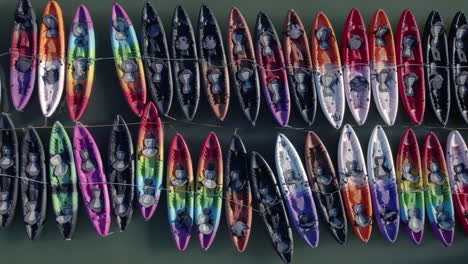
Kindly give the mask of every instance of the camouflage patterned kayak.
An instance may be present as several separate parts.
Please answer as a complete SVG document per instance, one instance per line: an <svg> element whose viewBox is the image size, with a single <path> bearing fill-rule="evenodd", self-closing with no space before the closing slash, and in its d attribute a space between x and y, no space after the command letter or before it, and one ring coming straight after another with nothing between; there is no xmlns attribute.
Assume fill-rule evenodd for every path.
<svg viewBox="0 0 468 264"><path fill-rule="evenodd" d="M426 137L424 143L422 159L423 175L423 180L425 192L424 194L425 198L426 210L429 221L434 232L442 243L446 246L450 246L453 242L455 229L455 222L454 209L452 199L452 195L448 177L448 172L443 150L437 136L431 132Z"/></svg>
<svg viewBox="0 0 468 264"><path fill-rule="evenodd" d="M424 204L423 183L421 175L421 161L418 142L413 130L407 129L403 135L399 146L396 164L396 173L400 205L400 217L402 225L404 226L411 240L415 244L420 244L423 238L425 217Z"/></svg>
<svg viewBox="0 0 468 264"><path fill-rule="evenodd" d="M78 204L77 178L72 145L66 131L60 122L54 122L49 143L49 156L50 160L49 167L49 176L52 192L52 205L56 217L55 219L60 232L65 240L70 240L74 233L76 224Z"/></svg>
<svg viewBox="0 0 468 264"><path fill-rule="evenodd" d="M123 8L119 4L115 3L112 8L111 33L111 41L113 54L115 58L115 66L122 90L127 101L127 102L134 114L141 116L145 106L147 98L145 75L138 40L134 28L130 19Z"/></svg>
<svg viewBox="0 0 468 264"><path fill-rule="evenodd" d="M217 137L215 133L211 132L206 138L202 147L199 159L196 180L195 207L195 223L197 226L198 235L202 249L207 251L213 242L219 225L223 196L222 198L223 184L223 164L222 151Z"/></svg>
<svg viewBox="0 0 468 264"><path fill-rule="evenodd" d="M187 145L182 135L177 134L173 139L168 155L167 174L167 179L166 184L168 190L167 193L168 208L169 222L175 244L180 251L184 251L187 247L190 241L193 224L194 210L194 179L191 156Z"/></svg>
<svg viewBox="0 0 468 264"><path fill-rule="evenodd" d="M137 144L136 159L137 163L136 174L136 186L138 203L141 209L142 214L145 220L149 220L153 215L158 204L162 185L164 153L163 149L164 139L163 127L157 110L154 104L151 101L146 107L143 114L140 125Z"/></svg>

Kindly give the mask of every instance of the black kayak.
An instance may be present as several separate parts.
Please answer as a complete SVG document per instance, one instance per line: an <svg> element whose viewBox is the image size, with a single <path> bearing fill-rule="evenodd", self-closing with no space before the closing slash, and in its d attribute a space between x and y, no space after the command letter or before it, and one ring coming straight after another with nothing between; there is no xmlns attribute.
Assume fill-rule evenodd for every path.
<svg viewBox="0 0 468 264"><path fill-rule="evenodd" d="M11 223L14 217L18 193L19 162L18 147L18 141L15 128L13 123L9 116L5 114L0 114L0 148L1 152L0 161L0 230L7 228Z"/></svg>
<svg viewBox="0 0 468 264"><path fill-rule="evenodd" d="M270 167L261 155L255 151L251 153L250 167L251 171L250 180L253 194L256 201L257 207L261 215L266 226L274 248L277 253L285 263L290 263L293 255L293 239L292 232L281 193L273 172Z"/></svg>
<svg viewBox="0 0 468 264"><path fill-rule="evenodd" d="M219 120L223 121L226 117L229 105L230 95L230 88L229 75L224 47L221 32L216 18L212 11L205 5L202 5L199 12L198 29L198 45L201 73L201 80L209 103L213 112Z"/></svg>
<svg viewBox="0 0 468 264"><path fill-rule="evenodd" d="M23 138L21 150L21 193L23 208L23 215L27 233L30 239L34 240L38 238L42 230L46 218L47 198L46 168L45 165L45 155L42 142L36 130L30 127L26 131Z"/></svg>
<svg viewBox="0 0 468 264"><path fill-rule="evenodd" d="M449 65L448 46L446 32L446 28L442 18L438 11L432 11L428 17L426 22L423 41L425 66L425 75L429 99L435 115L440 123L444 126L447 124L450 110L450 83L451 85Z"/></svg>
<svg viewBox="0 0 468 264"><path fill-rule="evenodd" d="M172 40L171 55L174 60L173 64L174 84L178 100L186 119L192 121L197 111L200 97L200 74L194 32L189 18L185 10L181 6L177 6L174 13L172 27Z"/></svg>
<svg viewBox="0 0 468 264"><path fill-rule="evenodd" d="M449 45L450 49L450 60L452 71L452 81L454 89L454 93L459 110L465 121L468 125L468 25L466 17L463 12L457 12L453 20L450 32L450 41Z"/></svg>
<svg viewBox="0 0 468 264"><path fill-rule="evenodd" d="M108 174L110 185L112 203L118 226L120 231L124 231L131 221L133 210L132 206L134 198L135 164L132 138L129 130L123 118L119 114L115 120L110 135L108 154Z"/></svg>
<svg viewBox="0 0 468 264"><path fill-rule="evenodd" d="M142 15L141 23L142 31L142 48L144 68L145 68L146 83L155 104L158 110L159 114L168 116L171 107L173 95L173 85L171 64L169 58L169 51L167 43L165 31L161 20L158 14L149 1L144 4Z"/></svg>

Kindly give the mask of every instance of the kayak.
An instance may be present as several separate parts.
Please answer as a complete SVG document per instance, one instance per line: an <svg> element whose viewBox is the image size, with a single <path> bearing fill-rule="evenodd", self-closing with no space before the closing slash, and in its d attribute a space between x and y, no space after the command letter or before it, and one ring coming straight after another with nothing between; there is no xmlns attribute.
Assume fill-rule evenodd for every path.
<svg viewBox="0 0 468 264"><path fill-rule="evenodd" d="M365 23L358 9L353 8L349 14L345 24L342 40L342 46L343 72L344 88L348 106L354 118L358 125L363 125L367 118L370 107L370 99L371 95L370 82L370 67L369 48Z"/></svg>
<svg viewBox="0 0 468 264"><path fill-rule="evenodd" d="M449 246L453 243L455 228L455 223L454 208L452 198L452 194L448 177L448 172L443 150L437 136L430 131L425 138L422 157L423 171L424 194L427 214L429 221L434 232L444 246Z"/></svg>
<svg viewBox="0 0 468 264"><path fill-rule="evenodd" d="M164 162L164 133L162 124L159 115L155 106L151 101L146 106L142 116L139 129L138 136L136 156L137 165L136 170L136 188L138 203L144 218L147 222L152 217L157 207L162 187Z"/></svg>
<svg viewBox="0 0 468 264"><path fill-rule="evenodd" d="M404 108L410 119L415 125L420 125L424 118L426 94L425 87L425 80L423 56L419 31L417 22L414 17L411 11L407 9L402 14L398 24L396 40L396 50L398 70L398 76L399 92Z"/></svg>
<svg viewBox="0 0 468 264"><path fill-rule="evenodd" d="M264 94L265 99L275 119L281 127L287 126L290 114L290 97L287 77L286 66L280 42L273 24L269 17L264 12L260 12L257 17L255 36L256 44L256 51L257 63L260 68L260 79Z"/></svg>
<svg viewBox="0 0 468 264"><path fill-rule="evenodd" d="M225 118L228 110L230 95L230 86L229 75L223 41L219 25L215 16L211 10L206 5L202 5L199 12L198 31L198 44L202 83L204 87L208 101L213 112L219 120L223 121Z"/></svg>
<svg viewBox="0 0 468 264"><path fill-rule="evenodd" d="M18 179L20 171L20 164L18 148L18 139L14 125L9 115L2 113L4 114L0 114L0 148L2 154L0 160L0 230L4 230L10 226L13 220L16 207L18 192ZM5 175L10 175L15 177L9 177Z"/></svg>
<svg viewBox="0 0 468 264"><path fill-rule="evenodd" d="M172 35L171 58L175 61L173 62L174 86L179 103L186 119L190 121L194 118L198 108L200 97L200 73L195 38L191 22L186 12L182 6L177 6L174 12L172 23Z"/></svg>
<svg viewBox="0 0 468 264"><path fill-rule="evenodd" d="M447 140L446 153L446 157L448 172L452 193L452 197L454 205L459 221L463 228L465 233L468 233L468 177L468 149L463 138L459 132L455 130L449 133Z"/></svg>
<svg viewBox="0 0 468 264"><path fill-rule="evenodd" d="M74 128L73 143L74 155L78 178L80 184L81 194L89 218L94 228L101 237L106 237L109 233L111 222L111 207L108 186L100 152L98 147L94 139L88 130L78 121Z"/></svg>
<svg viewBox="0 0 468 264"><path fill-rule="evenodd" d="M38 60L39 64L38 71L38 83L39 99L42 112L45 117L50 117L56 110L60 102L64 88L65 78L65 40L64 23L61 9L56 0L50 0L47 5L44 12L40 29L39 38L39 49Z"/></svg>
<svg viewBox="0 0 468 264"><path fill-rule="evenodd" d="M46 173L44 148L41 140L35 129L30 126L25 132L23 137L21 149L21 194L23 209L23 218L28 236L31 240L35 240L39 237L44 226L47 210L47 194Z"/></svg>
<svg viewBox="0 0 468 264"><path fill-rule="evenodd" d="M278 175L278 183L288 210L290 216L299 234L309 247L314 248L318 246L319 238L319 228L318 217L311 189L308 181L307 176L300 158L293 145L285 135L279 134L277 137L275 149L275 158Z"/></svg>
<svg viewBox="0 0 468 264"><path fill-rule="evenodd" d="M132 137L128 127L121 115L116 116L109 138L108 153L107 159L108 163L108 171L113 212L116 217L118 227L121 232L125 231L131 221L133 213L133 209L135 177L135 168L134 151Z"/></svg>
<svg viewBox="0 0 468 264"><path fill-rule="evenodd" d="M381 116L387 125L392 126L395 122L398 111L398 82L396 60L394 38L390 22L386 14L382 9L378 9L372 18L369 30L369 44L370 54L371 76L371 86L374 100Z"/></svg>
<svg viewBox="0 0 468 264"><path fill-rule="evenodd" d="M312 125L315 119L317 101L312 70L312 62L308 39L302 22L299 16L294 10L290 10L287 15L283 28L283 47L286 67L288 68L288 80L292 95L303 120L310 126Z"/></svg>
<svg viewBox="0 0 468 264"><path fill-rule="evenodd" d="M124 9L119 4L114 3L112 7L111 28L111 41L113 54L117 73L123 93L133 113L140 117L142 115L147 99L147 93L144 69L137 37L132 23Z"/></svg>
<svg viewBox="0 0 468 264"><path fill-rule="evenodd" d="M274 174L270 167L263 157L258 152L252 152L250 160L250 181L253 195L256 201L257 206L271 240L273 248L281 259L286 263L291 263L293 255L293 251L294 247L293 242L293 236L283 199Z"/></svg>
<svg viewBox="0 0 468 264"><path fill-rule="evenodd" d="M430 100L432 108L437 119L444 127L447 124L450 110L450 77L449 60L448 45L446 33L446 28L442 18L438 11L432 11L428 17L425 25L423 42L425 67L425 75L428 92L428 96Z"/></svg>
<svg viewBox="0 0 468 264"><path fill-rule="evenodd" d="M180 251L186 250L190 241L194 215L194 192L195 188L192 161L188 147L182 135L178 134L173 139L169 151L167 169L167 182L166 180L168 208L169 224L175 244Z"/></svg>
<svg viewBox="0 0 468 264"><path fill-rule="evenodd" d="M195 186L196 190L195 195L195 222L200 243L203 250L208 250L214 240L219 225L223 198L223 164L222 151L217 137L215 133L211 132L206 138L202 146L199 158Z"/></svg>
<svg viewBox="0 0 468 264"><path fill-rule="evenodd" d="M96 52L95 41L94 26L88 10L85 5L80 5L77 9L70 30L68 46L67 69L67 76L66 89L68 108L70 116L73 121L79 120L83 114L87 106L93 87L93 83L94 77Z"/></svg>
<svg viewBox="0 0 468 264"><path fill-rule="evenodd" d="M259 111L260 105L260 86L254 48L248 24L239 9L235 8L232 8L229 17L227 39L228 56L231 75L231 85L236 89L234 89L239 101L239 103L244 115L251 124L255 126Z"/></svg>
<svg viewBox="0 0 468 264"><path fill-rule="evenodd" d="M71 240L75 230L78 212L78 201L77 178L72 144L65 129L58 120L53 125L49 143L49 175L52 193L52 205L55 216L55 220L61 234L65 240Z"/></svg>
<svg viewBox="0 0 468 264"><path fill-rule="evenodd" d="M334 31L330 22L327 17L323 12L319 12L315 18L311 33L311 46L312 60L315 72L315 86L317 90L317 95L323 112L328 121L334 128L339 129L343 120L345 109L345 99L343 83L343 75L340 55Z"/></svg>
<svg viewBox="0 0 468 264"><path fill-rule="evenodd" d="M224 190L226 202L225 209L226 218L228 229L232 242L239 253L245 252L251 233L253 213L252 212L252 197L251 188L249 180L249 173L248 155L243 142L239 135L236 133L232 136L226 156L226 162L224 178Z"/></svg>
<svg viewBox="0 0 468 264"><path fill-rule="evenodd" d="M399 146L396 165L396 174L399 194L400 208L400 218L403 225L411 240L414 244L419 245L422 241L424 230L425 217L424 204L424 193L421 166L421 161L419 147L417 139L412 129L407 129L401 139Z"/></svg>
<svg viewBox="0 0 468 264"><path fill-rule="evenodd" d="M36 16L30 0L18 0L14 16L14 24L11 39L10 72L10 77L11 99L16 110L21 111L26 107L32 95L35 86L37 62L35 59L37 55L37 43L38 41L37 32L38 34Z"/></svg>
<svg viewBox="0 0 468 264"><path fill-rule="evenodd" d="M468 24L466 16L461 12L457 12L454 18L451 26L449 48L450 63L452 70L451 82L453 83L455 99L459 110L466 123L468 123L468 88L467 90L468 72L465 67L468 67L468 60L467 56L468 52Z"/></svg>
<svg viewBox="0 0 468 264"><path fill-rule="evenodd" d="M142 42L143 63L144 65L146 81L146 85L149 90L152 100L155 104L159 113L166 116L168 115L172 104L173 92L173 79L171 67L171 63L169 59L169 52L166 35L162 21L159 15L148 0L144 5L141 18Z"/></svg>
<svg viewBox="0 0 468 264"><path fill-rule="evenodd" d="M345 244L347 239L347 229L348 229L345 211L340 190L340 186L339 179L336 173L328 152L325 146L318 136L314 132L309 131L306 137L305 146L305 160L309 182L314 196L314 199L317 204L318 208L321 212L322 218L325 222L334 239L341 244Z"/></svg>
<svg viewBox="0 0 468 264"><path fill-rule="evenodd" d="M351 126L347 124L344 127L341 134L338 147L338 174L340 175L341 191L348 218L351 221L353 230L358 238L366 244L370 238L372 227L372 222L373 211L370 190L366 166L360 143L358 138Z"/></svg>
<svg viewBox="0 0 468 264"><path fill-rule="evenodd" d="M367 155L367 161L369 174L369 178L373 209L378 226L382 234L387 241L391 243L395 242L398 235L400 219L399 204L395 170L393 159L392 151L385 132L382 127L378 125L374 129L370 138Z"/></svg>

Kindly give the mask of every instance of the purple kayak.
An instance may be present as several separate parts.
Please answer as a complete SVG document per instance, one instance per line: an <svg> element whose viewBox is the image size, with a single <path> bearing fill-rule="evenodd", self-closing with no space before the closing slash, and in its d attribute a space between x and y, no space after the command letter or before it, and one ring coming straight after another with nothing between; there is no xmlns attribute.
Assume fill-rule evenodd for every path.
<svg viewBox="0 0 468 264"><path fill-rule="evenodd" d="M38 43L36 16L29 0L18 0L18 2L14 17L14 23L11 40L10 80L11 94L13 104L16 110L21 111L25 108L31 97L34 88L36 77L36 66L37 64L35 59L30 59L37 56L37 41Z"/></svg>
<svg viewBox="0 0 468 264"><path fill-rule="evenodd" d="M262 85L266 101L275 119L282 127L287 126L290 114L290 98L286 68L283 54L281 44L279 41L277 34L271 21L265 13L260 12L257 18L256 31L256 43L257 61L261 70L261 85Z"/></svg>
<svg viewBox="0 0 468 264"><path fill-rule="evenodd" d="M386 134L381 126L376 126L373 131L369 141L367 157L368 172L373 208L375 217L382 234L389 243L394 243L398 235L399 225L399 204L394 163L392 153Z"/></svg>
<svg viewBox="0 0 468 264"><path fill-rule="evenodd" d="M297 230L301 237L310 247L314 248L318 246L319 238L319 223L316 208L307 176L300 158L292 144L283 134L279 134L276 141L275 156L276 165L278 176L278 182L286 204L288 209L289 214Z"/></svg>
<svg viewBox="0 0 468 264"><path fill-rule="evenodd" d="M103 237L108 235L110 229L111 219L111 209L106 178L104 171L100 152L92 136L86 128L79 122L74 126L73 146L77 173L86 210L93 225L97 232Z"/></svg>

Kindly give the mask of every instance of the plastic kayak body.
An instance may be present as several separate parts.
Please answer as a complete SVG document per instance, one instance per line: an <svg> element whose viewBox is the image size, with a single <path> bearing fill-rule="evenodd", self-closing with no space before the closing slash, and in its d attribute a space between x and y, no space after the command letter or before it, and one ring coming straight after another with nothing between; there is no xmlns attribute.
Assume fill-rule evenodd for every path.
<svg viewBox="0 0 468 264"><path fill-rule="evenodd" d="M387 125L392 126L395 122L398 111L398 83L395 46L391 24L385 12L381 8L373 15L369 29L369 45L371 72L371 85L373 97L380 115Z"/></svg>

